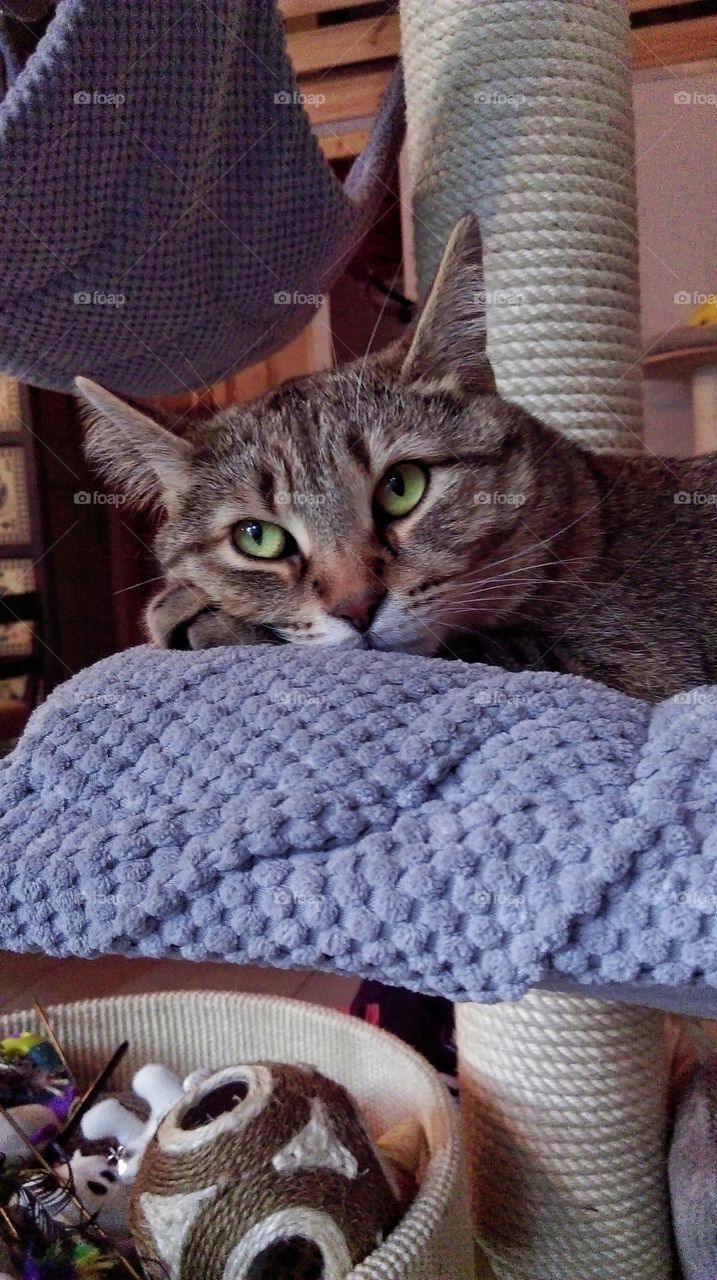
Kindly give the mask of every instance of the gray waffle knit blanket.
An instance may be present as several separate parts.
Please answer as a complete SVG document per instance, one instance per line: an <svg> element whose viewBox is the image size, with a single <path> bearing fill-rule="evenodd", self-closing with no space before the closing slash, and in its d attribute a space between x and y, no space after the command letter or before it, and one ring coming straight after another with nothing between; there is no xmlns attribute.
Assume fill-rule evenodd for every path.
<svg viewBox="0 0 717 1280"><path fill-rule="evenodd" d="M0 770L1 922L4 948L90 956L105 953L231 960L359 974L459 999L514 999L538 981L700 989L709 1007L717 1008L716 694L703 688L653 707L583 680L540 673L507 674L496 669L418 657L325 649L225 648L194 653L162 652L143 647L108 659L61 686L33 716L24 737Z"/></svg>
<svg viewBox="0 0 717 1280"><path fill-rule="evenodd" d="M288 54L281 15L274 0L62 0L43 37L0 105L0 169L4 191L0 219L0 369L24 381L67 391L82 373L131 396L179 392L216 381L283 345L304 325L345 265L383 198L400 143L402 103L400 79L395 79L368 145L343 189L318 148ZM313 100L321 107L320 79Z"/></svg>

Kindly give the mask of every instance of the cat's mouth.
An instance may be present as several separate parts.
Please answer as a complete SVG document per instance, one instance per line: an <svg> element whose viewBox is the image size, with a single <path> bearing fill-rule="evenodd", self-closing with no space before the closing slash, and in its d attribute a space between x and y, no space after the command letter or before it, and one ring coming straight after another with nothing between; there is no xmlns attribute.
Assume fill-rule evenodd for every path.
<svg viewBox="0 0 717 1280"><path fill-rule="evenodd" d="M346 619L323 613L316 615L311 622L272 624L273 642L301 646L370 650L381 652L400 652L429 656L439 652L450 634L450 626L443 621L438 621L410 609L398 598L389 593L365 630Z"/></svg>
<svg viewBox="0 0 717 1280"><path fill-rule="evenodd" d="M387 616L382 617L383 610L378 616L374 624L362 637L364 648L384 652L401 652L429 656L438 652L447 637L448 631L443 625L413 618L403 611L395 610Z"/></svg>

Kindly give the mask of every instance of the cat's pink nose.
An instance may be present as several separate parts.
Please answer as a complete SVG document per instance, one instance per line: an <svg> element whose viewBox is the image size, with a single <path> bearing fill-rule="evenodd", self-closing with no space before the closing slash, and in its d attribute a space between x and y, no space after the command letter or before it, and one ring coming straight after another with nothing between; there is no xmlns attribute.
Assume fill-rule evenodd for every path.
<svg viewBox="0 0 717 1280"><path fill-rule="evenodd" d="M343 598L336 602L330 610L332 615L350 623L360 632L365 632L369 629L379 607L386 595L386 591L365 591L356 596Z"/></svg>

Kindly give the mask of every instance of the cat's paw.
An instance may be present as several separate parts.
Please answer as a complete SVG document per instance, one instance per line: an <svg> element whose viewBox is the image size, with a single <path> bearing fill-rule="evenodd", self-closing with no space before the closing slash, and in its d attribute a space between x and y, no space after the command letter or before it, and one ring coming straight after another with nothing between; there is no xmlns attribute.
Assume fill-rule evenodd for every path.
<svg viewBox="0 0 717 1280"><path fill-rule="evenodd" d="M175 584L167 587L150 602L145 615L146 624L152 641L161 648L194 650L229 645L250 645L280 642L266 629L236 618L213 605L207 596L198 588L184 584Z"/></svg>
<svg viewBox="0 0 717 1280"><path fill-rule="evenodd" d="M169 584L149 602L145 615L145 623L151 639L155 644L162 648L185 649L194 647L190 641L189 633L194 627L205 610L210 607L210 600L199 589L183 584Z"/></svg>
<svg viewBox="0 0 717 1280"><path fill-rule="evenodd" d="M201 612L187 627L187 648L200 649L230 645L254 645L270 643L280 643L277 638L263 628L254 625L236 618L220 609L208 608Z"/></svg>

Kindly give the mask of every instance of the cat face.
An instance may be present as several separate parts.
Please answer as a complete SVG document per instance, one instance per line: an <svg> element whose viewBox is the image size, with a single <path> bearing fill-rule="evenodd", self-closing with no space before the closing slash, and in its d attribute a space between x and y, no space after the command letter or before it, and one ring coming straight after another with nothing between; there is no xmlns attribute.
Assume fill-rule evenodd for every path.
<svg viewBox="0 0 717 1280"><path fill-rule="evenodd" d="M436 653L454 634L513 621L539 590L550 561L544 545L562 520L560 484L542 485L544 455L571 448L497 393L486 354L478 232L472 218L457 226L409 348L290 384L251 405L232 408L178 438L93 384L80 386L101 416L90 429L87 450L107 475L135 499L161 501L168 515L156 543L167 578L199 588L215 606L272 641Z"/></svg>
<svg viewBox="0 0 717 1280"><path fill-rule="evenodd" d="M302 644L331 644L434 653L454 627L491 621L524 597L532 557L518 505L493 501L493 494L524 494L532 481L513 413L492 395L470 410L460 408L447 398L402 388L374 371L349 370L289 387L250 410L230 410L195 437L186 480L159 540L160 559L171 577L197 585L232 616L270 629L280 640ZM524 572L504 579L502 592L496 593L485 570L495 559Z"/></svg>

